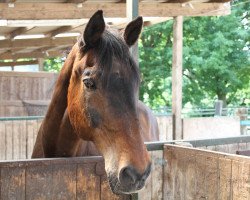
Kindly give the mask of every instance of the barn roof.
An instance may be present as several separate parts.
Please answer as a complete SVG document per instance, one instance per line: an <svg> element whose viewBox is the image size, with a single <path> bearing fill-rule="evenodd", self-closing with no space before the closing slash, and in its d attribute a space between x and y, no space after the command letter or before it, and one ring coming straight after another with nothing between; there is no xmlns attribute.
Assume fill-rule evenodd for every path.
<svg viewBox="0 0 250 200"><path fill-rule="evenodd" d="M21 58L39 58L61 56L64 51L75 43L77 37L83 30L89 18L96 10L100 9L104 10L104 15L108 24L119 28L123 28L127 22L126 15L126 1L122 0L33 0L0 0L0 60L9 59L15 60ZM177 15L187 16L214 16L230 14L230 0L144 0L139 1L139 14L144 17L144 25L146 26L168 20Z"/></svg>

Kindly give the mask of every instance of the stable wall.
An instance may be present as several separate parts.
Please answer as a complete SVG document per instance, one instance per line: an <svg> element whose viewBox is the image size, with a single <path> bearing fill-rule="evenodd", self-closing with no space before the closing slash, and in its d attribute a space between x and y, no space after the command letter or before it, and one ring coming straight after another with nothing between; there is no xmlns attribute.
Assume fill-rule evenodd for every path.
<svg viewBox="0 0 250 200"><path fill-rule="evenodd" d="M51 98L55 82L57 78L57 73L39 72L5 72L1 71L0 74L0 117L26 116L43 115L46 113L47 107Z"/></svg>

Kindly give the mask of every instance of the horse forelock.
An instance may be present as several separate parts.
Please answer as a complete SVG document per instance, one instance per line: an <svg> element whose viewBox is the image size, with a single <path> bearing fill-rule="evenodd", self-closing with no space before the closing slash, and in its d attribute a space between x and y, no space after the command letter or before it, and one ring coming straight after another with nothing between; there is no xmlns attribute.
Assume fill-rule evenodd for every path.
<svg viewBox="0 0 250 200"><path fill-rule="evenodd" d="M115 31L105 30L97 45L94 47L90 47L84 44L83 36L78 41L80 54L81 53L84 57L89 51L93 52L90 55L95 57L96 64L98 67L101 73L100 77L102 81L102 86L107 87L110 81L112 78L112 72L114 67L119 68L119 71L121 71L125 78L129 79L134 87L138 88L140 80L140 76L139 69L136 63L130 53L129 48L125 43L121 36Z"/></svg>

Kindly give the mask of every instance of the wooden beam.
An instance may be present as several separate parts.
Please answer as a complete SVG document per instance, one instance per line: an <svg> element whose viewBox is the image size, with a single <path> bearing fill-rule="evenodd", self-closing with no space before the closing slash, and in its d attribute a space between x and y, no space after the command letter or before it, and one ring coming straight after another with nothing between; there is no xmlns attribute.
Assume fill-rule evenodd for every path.
<svg viewBox="0 0 250 200"><path fill-rule="evenodd" d="M84 6L77 6L73 3L20 3L16 2L14 8L8 7L8 4L0 3L0 19L23 20L34 19L32 20L55 19L84 19L91 17L95 11L100 9L104 10L104 16L107 17L117 18L126 17L126 3L84 3ZM139 5L139 15L146 17L170 17L182 15L183 16L207 16L226 15L230 14L230 4L220 3L193 3L191 7L187 4L175 3L159 3L141 2Z"/></svg>
<svg viewBox="0 0 250 200"><path fill-rule="evenodd" d="M11 49L20 48L24 48L22 47L29 48L38 48L52 46L62 46L66 45L68 46L72 46L76 43L77 39L76 37L67 37L63 38L57 38L53 39L49 38L29 39L20 39L12 41L10 40L0 40L0 49L4 49L13 48Z"/></svg>
<svg viewBox="0 0 250 200"><path fill-rule="evenodd" d="M173 51L172 72L172 105L173 127L173 139L176 140L183 139L182 122L181 114L182 108L182 63L183 35L183 16L179 16L174 18L173 31Z"/></svg>
<svg viewBox="0 0 250 200"><path fill-rule="evenodd" d="M6 40L7 39L11 39L9 40L15 39L13 38L19 35L23 34L30 30L34 28L35 27L20 27L11 32L5 35Z"/></svg>
<svg viewBox="0 0 250 200"><path fill-rule="evenodd" d="M25 53L20 53L12 54L11 52L7 52L0 55L0 60L15 60L25 58L49 58L62 56L64 55L63 50L61 51L52 51L44 52L36 51Z"/></svg>
<svg viewBox="0 0 250 200"><path fill-rule="evenodd" d="M56 29L45 34L45 37L55 37L56 35L70 31L73 27L74 26L63 26L61 27Z"/></svg>
<svg viewBox="0 0 250 200"><path fill-rule="evenodd" d="M11 67L16 66L27 65L31 65L38 64L38 61L36 60L32 60L30 61L23 61L9 62L0 62L0 67L13 66Z"/></svg>

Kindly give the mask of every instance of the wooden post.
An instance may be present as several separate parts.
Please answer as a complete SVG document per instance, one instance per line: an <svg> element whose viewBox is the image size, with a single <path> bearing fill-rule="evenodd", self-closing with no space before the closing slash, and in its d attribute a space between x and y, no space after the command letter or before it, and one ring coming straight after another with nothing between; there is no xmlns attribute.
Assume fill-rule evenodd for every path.
<svg viewBox="0 0 250 200"><path fill-rule="evenodd" d="M138 16L138 0L127 0L126 3L126 14L128 21L130 21L134 19ZM138 42L136 42L136 43L131 49L131 53L133 56L136 62L139 64L139 60L138 47Z"/></svg>
<svg viewBox="0 0 250 200"><path fill-rule="evenodd" d="M173 126L173 139L183 139L182 122L181 114L182 108L182 59L183 37L183 16L178 16L174 18L173 31L173 47L172 68L172 104Z"/></svg>
<svg viewBox="0 0 250 200"><path fill-rule="evenodd" d="M39 71L44 71L44 65L43 67L44 59L42 58L38 58Z"/></svg>
<svg viewBox="0 0 250 200"><path fill-rule="evenodd" d="M215 102L215 116L222 116L223 102L222 100L219 100Z"/></svg>

